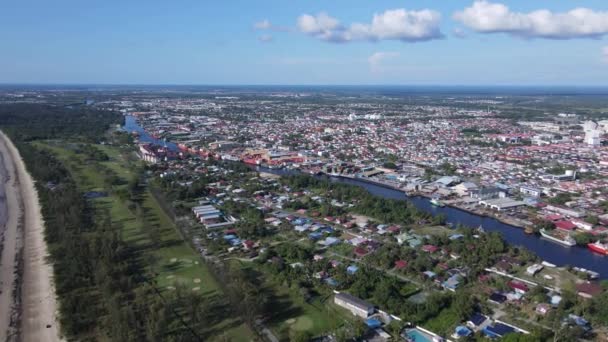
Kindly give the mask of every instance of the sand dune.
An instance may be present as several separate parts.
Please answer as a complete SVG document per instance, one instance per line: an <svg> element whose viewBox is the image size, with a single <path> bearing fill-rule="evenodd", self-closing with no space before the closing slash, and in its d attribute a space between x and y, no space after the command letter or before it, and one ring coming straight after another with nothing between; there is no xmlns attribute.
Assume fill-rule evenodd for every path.
<svg viewBox="0 0 608 342"><path fill-rule="evenodd" d="M45 260L48 254L44 236L44 227L37 195L33 180L27 172L16 148L4 134L0 131L0 151L6 171L2 180L5 191L8 218L3 232L4 238L0 264L0 290L0 341L8 340L37 341L59 341L58 309L53 282L53 267ZM20 273L14 273L17 263L22 263L23 267ZM14 290L14 284L21 284L18 292Z"/></svg>

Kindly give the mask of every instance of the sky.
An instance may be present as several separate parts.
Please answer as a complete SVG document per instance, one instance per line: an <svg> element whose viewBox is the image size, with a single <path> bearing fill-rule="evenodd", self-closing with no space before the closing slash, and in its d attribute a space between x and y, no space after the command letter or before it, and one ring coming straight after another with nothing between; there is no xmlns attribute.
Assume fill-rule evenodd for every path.
<svg viewBox="0 0 608 342"><path fill-rule="evenodd" d="M0 83L57 84L226 84L431 85L545 85L608 86L608 0L418 0L209 0L145 1L19 0L0 3Z"/></svg>

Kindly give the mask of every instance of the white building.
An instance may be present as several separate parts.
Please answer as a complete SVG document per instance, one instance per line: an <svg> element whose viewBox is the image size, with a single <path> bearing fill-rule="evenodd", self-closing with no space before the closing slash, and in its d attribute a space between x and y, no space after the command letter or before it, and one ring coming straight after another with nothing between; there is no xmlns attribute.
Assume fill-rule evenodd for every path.
<svg viewBox="0 0 608 342"><path fill-rule="evenodd" d="M601 142L600 139L601 133L601 129L597 123L593 121L586 121L583 126L585 132L585 136L584 140L585 144L592 146L599 146Z"/></svg>
<svg viewBox="0 0 608 342"><path fill-rule="evenodd" d="M334 297L334 303L348 310L355 315L364 318L368 317L374 313L375 309L373 305L359 298L353 296L347 293L337 293Z"/></svg>

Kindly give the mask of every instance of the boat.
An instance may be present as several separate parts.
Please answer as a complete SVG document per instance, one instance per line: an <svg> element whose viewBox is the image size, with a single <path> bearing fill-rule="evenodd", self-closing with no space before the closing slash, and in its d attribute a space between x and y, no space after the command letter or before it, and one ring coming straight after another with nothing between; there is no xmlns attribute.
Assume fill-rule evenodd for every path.
<svg viewBox="0 0 608 342"><path fill-rule="evenodd" d="M567 247L571 247L576 245L576 241L568 234L567 233L561 234L557 234L544 230L546 229L541 229L540 232L541 236L545 238L550 241L560 244Z"/></svg>
<svg viewBox="0 0 608 342"><path fill-rule="evenodd" d="M600 241L596 241L595 243L591 243L587 244L588 248L593 251L604 255L608 255L608 244L601 243Z"/></svg>
<svg viewBox="0 0 608 342"><path fill-rule="evenodd" d="M443 207L446 205L440 201L439 198L435 197L433 197L430 201L431 204L438 207Z"/></svg>
<svg viewBox="0 0 608 342"><path fill-rule="evenodd" d="M485 233L485 230L481 224L476 230L480 233Z"/></svg>

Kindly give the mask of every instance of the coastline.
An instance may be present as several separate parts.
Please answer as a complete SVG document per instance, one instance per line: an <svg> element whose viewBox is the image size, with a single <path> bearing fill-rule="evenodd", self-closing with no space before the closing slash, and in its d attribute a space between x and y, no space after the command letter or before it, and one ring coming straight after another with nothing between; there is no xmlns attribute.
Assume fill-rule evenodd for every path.
<svg viewBox="0 0 608 342"><path fill-rule="evenodd" d="M0 150L9 176L4 185L5 187L8 218L3 255L13 260L12 266L14 271L11 283L16 284L11 291L11 304L3 303L0 307L10 305L12 314L9 330L12 334L18 334L14 339L25 341L60 341L58 314L58 307L53 280L53 266L47 262L48 251L44 236L44 226L38 196L33 180L27 171L17 149L6 135L0 131ZM4 327L8 317L1 316L0 327ZM7 330L1 330L0 337L5 336ZM2 276L9 276L4 268Z"/></svg>

